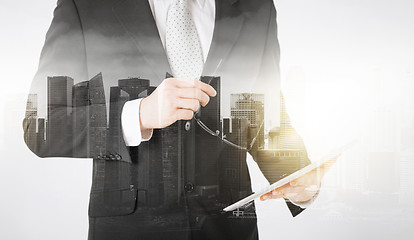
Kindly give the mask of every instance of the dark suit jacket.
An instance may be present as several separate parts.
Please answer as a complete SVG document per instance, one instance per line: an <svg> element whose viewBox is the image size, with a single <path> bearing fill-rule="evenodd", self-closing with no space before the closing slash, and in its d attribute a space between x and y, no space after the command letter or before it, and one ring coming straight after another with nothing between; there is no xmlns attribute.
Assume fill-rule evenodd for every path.
<svg viewBox="0 0 414 240"><path fill-rule="evenodd" d="M50 111L48 118L60 118L65 125L65 116L71 115L82 116L93 106L106 106L110 101L109 97L110 87L117 86L119 79L138 76L151 80L151 85L157 86L165 77L166 72L171 71L147 0L59 0L54 13L53 21L46 37L46 41L42 52L38 71L32 83L31 94L37 94L38 103L46 102L47 91L46 78L52 76L71 76L76 82L89 79L101 71L106 95L106 102L99 101L77 106L68 106L60 105ZM216 0L216 18L212 44L203 71L203 76L221 76L222 108L230 109L228 98L231 93L249 92L266 93L271 95L269 104L272 117L278 122L280 91L279 66L279 47L277 37L276 13L272 0ZM73 150L88 143L91 137L88 133L91 123L80 126L75 135L67 134L53 141L53 151L47 144L42 147L39 143L35 146L30 142L35 138L30 130L36 123L36 116L28 114L24 121L25 139L31 150L41 157L61 156L66 157L94 157L94 174L89 213L91 218L90 239L99 239L113 235L112 239L133 239L134 221L141 221L133 217L137 207L138 184L134 178L134 154L125 145L121 136L118 140L107 139L108 142L120 140L115 144L109 144L103 155L91 155L89 150L82 154ZM120 132L120 121L108 127L110 131ZM302 209L287 203L293 215L298 214ZM118 112L127 98L118 98ZM245 236L257 236L254 226ZM228 239L234 236L217 229L216 234L222 233ZM216 239L221 237L203 234L205 238ZM186 232L186 237L199 238ZM207 232L210 226L218 226L205 223Z"/></svg>

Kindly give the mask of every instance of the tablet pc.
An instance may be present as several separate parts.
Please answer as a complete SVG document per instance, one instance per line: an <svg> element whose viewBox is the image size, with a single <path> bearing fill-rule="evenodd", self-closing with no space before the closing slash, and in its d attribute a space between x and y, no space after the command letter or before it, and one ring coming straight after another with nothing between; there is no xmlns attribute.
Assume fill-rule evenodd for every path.
<svg viewBox="0 0 414 240"><path fill-rule="evenodd" d="M324 156L318 161L313 162L299 170L281 179L267 187L246 197L235 203L230 205L222 210L226 212L232 211L236 209L241 208L249 203L254 200L267 193L288 183L293 180L298 178L328 162L333 160L337 158L346 150L355 145L355 141L352 141L337 149Z"/></svg>

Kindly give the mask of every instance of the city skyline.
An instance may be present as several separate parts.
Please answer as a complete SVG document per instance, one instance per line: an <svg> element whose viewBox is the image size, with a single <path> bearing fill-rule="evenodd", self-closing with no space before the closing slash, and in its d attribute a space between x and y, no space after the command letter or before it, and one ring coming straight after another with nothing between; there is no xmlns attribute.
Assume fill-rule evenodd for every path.
<svg viewBox="0 0 414 240"><path fill-rule="evenodd" d="M149 80L137 78L119 79L118 85L110 88L109 120L107 119L105 97L102 72L89 80L74 84L74 80L67 76L48 77L48 119L37 117L37 96L32 94L28 102L27 118L34 118L43 124L40 128L33 124L26 140L30 148L36 151L49 151L47 155L94 157L93 190L108 189L120 189L130 186L134 186L131 190L136 191L140 208L162 208L183 202L183 196L205 199L212 209L220 210L224 205L234 202L250 194L250 179L245 161L247 148L258 159L258 163L266 167L264 173L272 181L276 181L285 175L306 165L306 152L302 146L295 151L292 145L283 145L287 135L294 133L289 121L286 112L282 113L280 137L277 141L282 149L275 148L270 150L265 150L264 115L264 95L251 93L231 94L231 117L222 118L220 112L220 77L202 77L201 81L207 82L215 88L218 94L209 104L196 114L196 118L190 121L179 121L164 129L155 130L151 141L141 143L139 147L131 147L125 148L121 132L120 119L123 102L149 95L157 87L151 87ZM60 149L50 149L65 139L73 142L73 147L64 152ZM106 174L119 176L119 182L106 182ZM132 167L121 162L129 161L126 155L131 155L131 159L138 159L139 162L129 162L140 167ZM237 210L237 217L255 216L252 212L244 214L244 210ZM136 179L135 185L130 185L129 180L123 176L129 175ZM220 134L211 136L210 129L206 130L205 127L217 130ZM65 116L72 122L63 122L61 117L62 109ZM99 207L91 207L92 211L99 215ZM221 203L211 202L211 198L220 199ZM155 151L159 145L163 146L161 151ZM283 100L280 108L285 111ZM203 154L206 150L210 155Z"/></svg>

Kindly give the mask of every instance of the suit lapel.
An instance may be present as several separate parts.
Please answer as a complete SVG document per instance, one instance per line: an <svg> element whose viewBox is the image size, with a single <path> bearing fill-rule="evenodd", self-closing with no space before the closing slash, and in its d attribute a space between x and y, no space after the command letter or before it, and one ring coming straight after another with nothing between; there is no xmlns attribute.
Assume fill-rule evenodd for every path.
<svg viewBox="0 0 414 240"><path fill-rule="evenodd" d="M113 10L118 19L125 28L132 36L137 46L143 57L148 64L150 69L156 74L159 79L165 79L165 72L171 72L167 57L161 41L159 35L148 1L149 0L125 0L113 8Z"/></svg>
<svg viewBox="0 0 414 240"><path fill-rule="evenodd" d="M210 49L204 68L203 73L204 76L212 76L217 74L221 67L221 63L226 60L226 58L230 52L237 40L239 36L239 34L244 22L244 16L236 7L238 0L216 0L216 13L215 26L214 30L212 43Z"/></svg>
<svg viewBox="0 0 414 240"><path fill-rule="evenodd" d="M142 54L149 66L159 79L165 79L165 71L171 72L167 57L158 33L155 21L152 14L151 9L147 0L126 0L112 8L118 19L125 28L132 36L138 49ZM236 7L238 0L215 0L216 4L216 13L215 24L212 42L203 71L203 75L207 76L216 75L221 66L221 62L224 61L237 40L244 21L244 17Z"/></svg>

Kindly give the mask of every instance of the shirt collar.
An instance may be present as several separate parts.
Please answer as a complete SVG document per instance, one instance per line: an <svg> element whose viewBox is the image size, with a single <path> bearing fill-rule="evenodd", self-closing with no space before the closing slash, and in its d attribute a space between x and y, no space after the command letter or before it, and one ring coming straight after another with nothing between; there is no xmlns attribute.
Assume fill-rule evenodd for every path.
<svg viewBox="0 0 414 240"><path fill-rule="evenodd" d="M203 9L205 4L206 0L194 0L197 1L198 4L201 9Z"/></svg>
<svg viewBox="0 0 414 240"><path fill-rule="evenodd" d="M195 1L197 2L199 7L201 8L199 9L203 9L205 5L205 2L208 0L188 0L191 1ZM167 1L165 0L153 0L156 1ZM168 0L169 2L173 2L175 0Z"/></svg>

